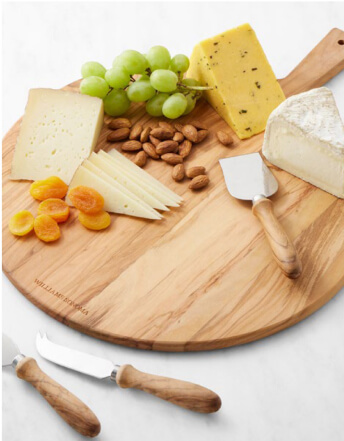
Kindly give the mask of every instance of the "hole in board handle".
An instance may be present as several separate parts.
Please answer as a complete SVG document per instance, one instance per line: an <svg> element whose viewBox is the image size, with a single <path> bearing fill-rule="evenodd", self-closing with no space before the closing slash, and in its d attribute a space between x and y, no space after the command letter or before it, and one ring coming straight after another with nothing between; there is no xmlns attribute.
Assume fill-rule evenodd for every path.
<svg viewBox="0 0 344 441"><path fill-rule="evenodd" d="M342 40L338 40L338 44L340 45L344 45L344 40L340 39Z"/></svg>

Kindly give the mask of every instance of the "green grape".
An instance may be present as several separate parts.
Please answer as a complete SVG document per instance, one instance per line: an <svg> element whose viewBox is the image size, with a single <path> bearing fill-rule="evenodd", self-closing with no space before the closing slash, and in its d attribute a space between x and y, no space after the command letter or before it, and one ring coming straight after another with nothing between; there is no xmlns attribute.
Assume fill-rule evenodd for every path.
<svg viewBox="0 0 344 441"><path fill-rule="evenodd" d="M146 103L146 110L148 114L155 117L159 117L163 115L162 108L165 101L169 98L169 94L165 93L158 93Z"/></svg>
<svg viewBox="0 0 344 441"><path fill-rule="evenodd" d="M104 98L104 109L107 114L111 116L119 116L125 113L129 108L131 104L130 100L128 98L127 94L124 90L120 89L114 89Z"/></svg>
<svg viewBox="0 0 344 441"><path fill-rule="evenodd" d="M108 84L104 79L97 76L92 76L85 78L81 81L80 88L80 93L101 98L104 98L107 94L109 90L109 86Z"/></svg>
<svg viewBox="0 0 344 441"><path fill-rule="evenodd" d="M149 75L144 74L140 76L136 81L149 81L150 79Z"/></svg>
<svg viewBox="0 0 344 441"><path fill-rule="evenodd" d="M82 78L86 78L91 76L95 76L99 77L104 78L106 70L104 66L97 62L90 61L85 63L84 63L81 68L81 72Z"/></svg>
<svg viewBox="0 0 344 441"><path fill-rule="evenodd" d="M133 50L127 50L123 52L117 57L116 57L113 63L113 67L121 66L125 68L130 75L139 74L143 73L147 68L147 60L142 54L137 51Z"/></svg>
<svg viewBox="0 0 344 441"><path fill-rule="evenodd" d="M191 93L189 93L186 95L185 96L187 100L187 105L185 110L183 114L184 115L186 115L190 113L194 108L196 104L197 100L195 95Z"/></svg>
<svg viewBox="0 0 344 441"><path fill-rule="evenodd" d="M172 95L164 102L162 110L164 116L171 119L175 119L179 117L183 114L187 107L188 102L187 101L186 97L181 93L176 93Z"/></svg>
<svg viewBox="0 0 344 441"><path fill-rule="evenodd" d="M179 54L174 56L171 60L170 66L170 70L174 71L176 73L183 73L187 71L189 67L189 61L188 57L182 54Z"/></svg>
<svg viewBox="0 0 344 441"><path fill-rule="evenodd" d="M161 46L153 46L155 47L150 48L147 54L146 53L146 58L149 62L149 66L152 72L158 69L168 69L170 64L171 57L169 52L165 47Z"/></svg>
<svg viewBox="0 0 344 441"><path fill-rule="evenodd" d="M127 91L127 94L130 101L135 102L141 102L146 101L153 97L156 93L156 91L151 85L150 81L136 81L130 85Z"/></svg>
<svg viewBox="0 0 344 441"><path fill-rule="evenodd" d="M198 81L194 79L190 78L186 78L182 80L182 84L184 84L184 85L192 87L193 86L201 86L201 83Z"/></svg>
<svg viewBox="0 0 344 441"><path fill-rule="evenodd" d="M124 88L130 83L130 76L128 72L126 71L124 67L122 67L116 66L106 71L105 75L105 79L109 85L113 88L117 89Z"/></svg>
<svg viewBox="0 0 344 441"><path fill-rule="evenodd" d="M151 74L150 79L151 84L154 88L160 92L171 92L175 90L177 85L178 79L177 75L173 72L169 70L159 69L157 70L156 70Z"/></svg>

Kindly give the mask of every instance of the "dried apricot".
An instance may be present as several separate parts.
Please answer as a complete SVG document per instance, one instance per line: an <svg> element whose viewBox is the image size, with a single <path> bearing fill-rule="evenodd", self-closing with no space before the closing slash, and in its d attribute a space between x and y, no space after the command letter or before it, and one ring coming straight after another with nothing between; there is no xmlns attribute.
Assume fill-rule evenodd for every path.
<svg viewBox="0 0 344 441"><path fill-rule="evenodd" d="M108 212L102 211L98 213L94 214L87 214L83 212L80 211L79 214L78 218L81 224L85 227L92 230L99 230L106 229L110 224L111 222L111 218Z"/></svg>
<svg viewBox="0 0 344 441"><path fill-rule="evenodd" d="M34 222L34 230L36 234L39 239L45 242L50 242L58 240L60 237L60 229L56 221L51 217L45 214L40 214L42 215L37 216Z"/></svg>
<svg viewBox="0 0 344 441"><path fill-rule="evenodd" d="M30 193L32 197L38 200L42 201L51 198L64 198L68 190L68 186L59 178L55 176L52 176L46 179L33 182L30 187Z"/></svg>
<svg viewBox="0 0 344 441"><path fill-rule="evenodd" d="M92 188L84 186L78 186L73 188L69 191L68 196L76 209L88 214L93 214L98 213L103 210L104 203L104 199L102 195Z"/></svg>
<svg viewBox="0 0 344 441"><path fill-rule="evenodd" d="M34 217L29 211L25 210L19 212L12 216L9 223L9 227L10 231L13 235L22 236L23 236L31 232L34 226Z"/></svg>
<svg viewBox="0 0 344 441"><path fill-rule="evenodd" d="M64 222L68 219L70 210L68 204L64 201L60 199L56 198L50 198L43 201L39 204L38 209L38 214L44 214L48 215L54 219L58 223Z"/></svg>

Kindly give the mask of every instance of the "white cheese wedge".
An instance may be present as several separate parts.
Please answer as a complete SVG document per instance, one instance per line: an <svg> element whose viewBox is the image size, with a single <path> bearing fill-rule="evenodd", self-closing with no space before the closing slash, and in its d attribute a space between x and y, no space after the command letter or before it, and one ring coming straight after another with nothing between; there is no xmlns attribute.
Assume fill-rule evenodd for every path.
<svg viewBox="0 0 344 441"><path fill-rule="evenodd" d="M67 91L48 89L32 89L29 93L28 101L16 145L12 165L11 179L41 180L53 175L61 178L65 183L69 184L75 172L79 166L90 154L95 148L103 123L104 110L102 100L98 98Z"/></svg>
<svg viewBox="0 0 344 441"><path fill-rule="evenodd" d="M340 198L344 198L344 128L332 93L329 89L322 87L289 98L281 104L271 114L268 121L264 139L263 154L271 163L308 182Z"/></svg>
<svg viewBox="0 0 344 441"><path fill-rule="evenodd" d="M165 205L175 207L179 206L182 200L182 198L162 184L154 178L114 149L107 153L101 150L98 154L121 167L121 171L132 178L137 184L142 186L147 191L162 202Z"/></svg>
<svg viewBox="0 0 344 441"><path fill-rule="evenodd" d="M126 194L122 192L112 185L86 168L81 165L74 175L69 188L73 188L80 185L91 187L100 193L104 198L105 203L104 206L104 210L110 212L123 214L150 219L160 219L161 217L159 213L155 214L150 210L145 209L142 205L138 203ZM73 205L67 195L66 201L69 205Z"/></svg>
<svg viewBox="0 0 344 441"><path fill-rule="evenodd" d="M133 181L120 171L120 167L116 166L102 157L97 154L93 152L88 159L89 161L100 169L123 186L129 190L139 198L153 208L166 211L169 211L169 209L157 199L146 191L140 186Z"/></svg>
<svg viewBox="0 0 344 441"><path fill-rule="evenodd" d="M149 205L143 201L134 194L127 188L111 177L98 167L94 164L88 160L85 160L82 166L89 170L93 173L101 178L122 193L126 195L133 200L143 208L146 210L151 212L155 216L159 216L159 218L162 218L161 214L154 209Z"/></svg>

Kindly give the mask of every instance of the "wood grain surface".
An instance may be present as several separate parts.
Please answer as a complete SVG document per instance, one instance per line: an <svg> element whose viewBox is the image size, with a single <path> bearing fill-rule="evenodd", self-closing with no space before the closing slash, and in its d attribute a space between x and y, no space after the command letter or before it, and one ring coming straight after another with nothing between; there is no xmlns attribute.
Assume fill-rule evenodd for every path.
<svg viewBox="0 0 344 441"><path fill-rule="evenodd" d="M144 349L171 351L192 351L222 348L262 338L292 325L306 317L330 300L344 284L344 202L325 192L275 167L270 167L279 183L279 190L272 198L277 216L293 242L302 262L303 272L297 280L286 279L276 264L259 221L252 213L251 204L236 200L228 194L218 160L225 157L259 151L262 145L263 133L242 142L233 134L234 144L227 148L217 142L216 130L231 131L206 102L201 102L191 115L181 119L182 124L197 118L207 124L211 132L207 139L195 147L186 162L186 166L205 165L211 182L208 187L197 193L188 189L189 180L178 183L171 178L171 166L161 161L149 161L145 169L185 199L181 208L165 213L163 221L150 221L114 215L110 229L100 232L87 231L77 222L75 212L62 228L62 237L57 243L43 244L33 235L22 238L13 237L8 230L8 221L15 212L26 208L36 213L38 203L28 195L29 183L9 181L10 166L20 125L19 120L3 140L3 265L6 275L29 300L51 316L69 326L93 336L116 343ZM344 46L338 43L344 36L342 31L334 28L320 43L281 83L287 96L319 86L344 69ZM127 113L133 122L156 125L158 121L146 115L143 108L139 106ZM104 127L97 146L106 150L114 147L105 141L110 130ZM78 81L66 88L77 91Z"/></svg>
<svg viewBox="0 0 344 441"><path fill-rule="evenodd" d="M43 372L39 367L37 363L33 358L25 357L19 361L15 368L18 377L30 383L47 401L60 416L72 427L78 432L87 437L96 437L100 432L101 428L99 420L89 407L74 395L58 383Z"/></svg>

